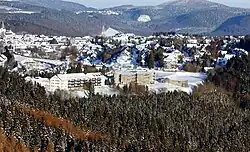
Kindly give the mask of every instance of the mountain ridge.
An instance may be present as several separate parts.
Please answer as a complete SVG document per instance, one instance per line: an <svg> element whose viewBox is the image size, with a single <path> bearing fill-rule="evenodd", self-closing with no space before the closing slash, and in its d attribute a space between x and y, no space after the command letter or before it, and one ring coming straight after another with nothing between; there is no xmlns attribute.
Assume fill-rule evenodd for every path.
<svg viewBox="0 0 250 152"><path fill-rule="evenodd" d="M69 1L59 0L18 0L18 1L28 4L30 4L43 7L54 9L61 10L65 10L74 12L86 10L96 10L95 8L89 7L86 6L82 4Z"/></svg>
<svg viewBox="0 0 250 152"><path fill-rule="evenodd" d="M229 19L224 22L216 29L210 34L214 35L243 35L250 34L250 28L249 30L250 20L250 15L243 15L239 16L233 17Z"/></svg>
<svg viewBox="0 0 250 152"><path fill-rule="evenodd" d="M22 29L28 32L34 33L38 29L38 33L42 33L45 29L44 33L48 33L60 35L77 36L90 34L93 35L97 35L101 34L101 30L103 25L117 29L118 31L127 32L143 35L149 35L155 32L170 31L193 34L208 33L212 32L218 28L222 24L229 19L237 16L250 14L250 9L231 7L221 4L205 0L177 0L153 6L142 6L124 5L110 8L100 9L89 8L80 4L69 2L71 5L65 8L66 1L58 0L51 1L51 0L21 0L17 1L1 1L0 6L14 7L15 9L19 9L23 11L34 11L31 14L9 13L9 10L0 10L0 20L12 21L10 23L15 23L19 22L24 23L32 27L32 30L22 25L15 29ZM141 20L142 15L143 16L147 17L147 21ZM15 28L15 26L11 25L11 29ZM43 4L40 2L46 2Z"/></svg>

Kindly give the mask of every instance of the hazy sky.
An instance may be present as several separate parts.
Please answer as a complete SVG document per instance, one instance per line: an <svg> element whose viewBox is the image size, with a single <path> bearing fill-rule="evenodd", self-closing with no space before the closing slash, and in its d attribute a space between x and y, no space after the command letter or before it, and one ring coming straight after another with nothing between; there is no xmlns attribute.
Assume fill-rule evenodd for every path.
<svg viewBox="0 0 250 152"><path fill-rule="evenodd" d="M77 2L83 4L87 6L89 6L97 8L103 8L115 6L122 5L126 5L130 4L137 5L155 5L163 3L168 1L170 0L69 0L67 1L72 1ZM250 8L250 0L209 0L211 1L224 4L231 6L238 7Z"/></svg>

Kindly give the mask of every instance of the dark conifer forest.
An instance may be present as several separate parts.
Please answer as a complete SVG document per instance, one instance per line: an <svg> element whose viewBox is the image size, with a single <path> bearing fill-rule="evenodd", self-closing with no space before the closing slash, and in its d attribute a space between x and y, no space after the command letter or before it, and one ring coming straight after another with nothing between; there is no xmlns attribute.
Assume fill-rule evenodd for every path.
<svg viewBox="0 0 250 152"><path fill-rule="evenodd" d="M249 72L250 68L248 58L245 57L241 58L235 58L230 61L227 67L223 68L216 68L211 74L205 84L197 88L192 95L182 92L173 92L158 94L123 95L119 96L106 96L94 95L87 99L83 98L62 97L66 95L59 91L53 94L48 94L43 87L26 81L16 73L9 73L5 68L0 68L0 151L9 152L15 151L64 152L79 152L96 151L100 152L113 151L133 152L178 151L230 151L235 152L240 151L245 152L250 151L250 146L249 142L250 138L250 112L247 106L241 106L249 99Z"/></svg>

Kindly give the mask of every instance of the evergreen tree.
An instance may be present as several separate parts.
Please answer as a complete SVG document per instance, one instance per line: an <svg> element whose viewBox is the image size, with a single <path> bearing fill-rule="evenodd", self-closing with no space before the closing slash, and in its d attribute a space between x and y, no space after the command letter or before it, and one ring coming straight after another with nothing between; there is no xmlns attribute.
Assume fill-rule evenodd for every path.
<svg viewBox="0 0 250 152"><path fill-rule="evenodd" d="M159 67L164 67L164 59L163 56L164 58L163 52L163 48L161 47L159 47L157 53L159 63Z"/></svg>
<svg viewBox="0 0 250 152"><path fill-rule="evenodd" d="M178 57L178 63L182 63L181 64L184 62L183 58L184 60L184 56L180 55Z"/></svg>
<svg viewBox="0 0 250 152"><path fill-rule="evenodd" d="M154 55L153 51L149 54L148 67L150 69L154 68Z"/></svg>
<svg viewBox="0 0 250 152"><path fill-rule="evenodd" d="M81 63L78 63L76 69L75 68L76 72L77 73L82 73L82 68Z"/></svg>
<svg viewBox="0 0 250 152"><path fill-rule="evenodd" d="M58 44L57 40L54 38L48 42L51 44Z"/></svg>
<svg viewBox="0 0 250 152"><path fill-rule="evenodd" d="M137 64L140 66L142 66L142 56L139 52L137 60Z"/></svg>
<svg viewBox="0 0 250 152"><path fill-rule="evenodd" d="M76 69L74 65L72 65L70 69L67 70L67 73L76 73Z"/></svg>

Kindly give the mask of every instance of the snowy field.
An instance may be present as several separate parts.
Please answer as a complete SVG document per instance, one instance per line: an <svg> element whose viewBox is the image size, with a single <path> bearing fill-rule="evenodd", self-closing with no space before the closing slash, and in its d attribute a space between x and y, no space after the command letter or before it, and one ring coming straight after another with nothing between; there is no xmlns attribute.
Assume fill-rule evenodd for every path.
<svg viewBox="0 0 250 152"><path fill-rule="evenodd" d="M98 86L100 87L95 87L95 94L97 94L97 93L101 95L109 95L107 96L118 95L119 93L120 92L116 89L112 88L108 86Z"/></svg>
<svg viewBox="0 0 250 152"><path fill-rule="evenodd" d="M119 91L115 89L108 86L97 86L99 87L95 87L95 94L105 95L110 96L115 95L119 95ZM73 92L73 95L82 98L80 97L84 98L88 98L89 92L90 91L85 90L87 91L77 91Z"/></svg>
<svg viewBox="0 0 250 152"><path fill-rule="evenodd" d="M52 64L58 66L64 64L64 62L59 60L55 60L45 59L33 58L35 62L36 61L45 63Z"/></svg>
<svg viewBox="0 0 250 152"><path fill-rule="evenodd" d="M14 55L16 61L19 62L26 61L24 60L30 59L34 61L41 62L54 65L57 66L64 64L64 62L59 60L54 60L46 59L32 58L19 55Z"/></svg>

